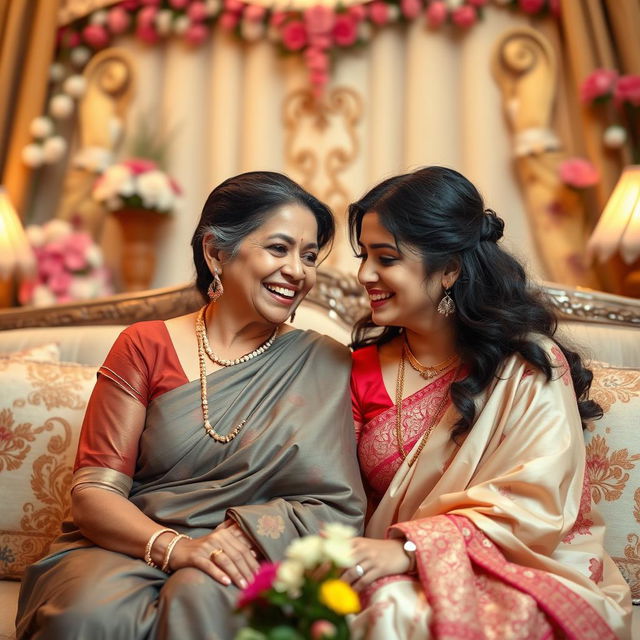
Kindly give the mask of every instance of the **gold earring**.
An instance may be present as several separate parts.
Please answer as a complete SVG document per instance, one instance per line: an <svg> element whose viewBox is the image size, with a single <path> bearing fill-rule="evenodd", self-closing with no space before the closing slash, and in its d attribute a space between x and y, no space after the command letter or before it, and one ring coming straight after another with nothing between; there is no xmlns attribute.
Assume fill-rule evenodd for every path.
<svg viewBox="0 0 640 640"><path fill-rule="evenodd" d="M456 307L454 301L450 295L451 289L449 288L445 288L443 297L440 301L437 307L437 312L446 317L447 317L455 313Z"/></svg>

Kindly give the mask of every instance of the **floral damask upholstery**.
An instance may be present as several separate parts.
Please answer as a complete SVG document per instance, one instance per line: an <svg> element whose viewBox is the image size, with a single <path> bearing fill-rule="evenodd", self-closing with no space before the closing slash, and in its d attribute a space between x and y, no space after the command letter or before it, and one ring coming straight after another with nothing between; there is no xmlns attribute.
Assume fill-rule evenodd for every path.
<svg viewBox="0 0 640 640"><path fill-rule="evenodd" d="M607 524L605 545L630 586L634 600L640 598L640 369L610 367L603 363L590 363L594 376L590 396L600 404L604 411L603 419L590 423L585 434L587 451L587 478L592 504L596 506Z"/></svg>
<svg viewBox="0 0 640 640"><path fill-rule="evenodd" d="M73 464L81 423L88 398L95 382L97 367L29 359L25 357L0 358L0 483L3 505L0 511L0 578L20 578L25 567L46 553L52 540L60 532L60 523L69 513L69 490ZM42 357L42 351L35 355Z"/></svg>

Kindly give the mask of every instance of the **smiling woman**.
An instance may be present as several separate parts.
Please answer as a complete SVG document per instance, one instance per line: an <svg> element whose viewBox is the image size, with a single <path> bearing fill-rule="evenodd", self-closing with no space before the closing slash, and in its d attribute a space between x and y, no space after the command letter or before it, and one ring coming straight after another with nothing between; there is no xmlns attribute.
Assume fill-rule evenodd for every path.
<svg viewBox="0 0 640 640"><path fill-rule="evenodd" d="M233 613L239 591L250 581L261 559L278 560L292 539L319 531L322 523L335 520L361 528L364 505L363 489L357 467L348 389L350 358L348 350L324 335L295 329L285 322L315 283L318 256L330 246L335 226L328 208L284 175L267 172L252 172L231 178L212 190L192 239L198 289L208 303L199 311L169 320L135 323L120 334L101 368L85 416L72 484L72 516L48 556L27 569L22 585L17 622L17 638L45 637L52 640L97 637L200 639L206 637L231 638L243 621ZM323 394L315 392L320 381L324 384Z"/></svg>

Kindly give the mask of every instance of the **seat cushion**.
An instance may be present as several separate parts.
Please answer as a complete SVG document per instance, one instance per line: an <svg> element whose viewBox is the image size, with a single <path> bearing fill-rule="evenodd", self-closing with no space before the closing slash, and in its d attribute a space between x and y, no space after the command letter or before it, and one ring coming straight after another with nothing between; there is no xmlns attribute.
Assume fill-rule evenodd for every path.
<svg viewBox="0 0 640 640"><path fill-rule="evenodd" d="M590 363L594 376L590 396L601 405L604 411L603 418L590 424L585 432L587 449L587 476L590 487L592 501L607 523L605 546L631 587L632 597L636 600L640 599L640 369L611 367L603 363Z"/></svg>

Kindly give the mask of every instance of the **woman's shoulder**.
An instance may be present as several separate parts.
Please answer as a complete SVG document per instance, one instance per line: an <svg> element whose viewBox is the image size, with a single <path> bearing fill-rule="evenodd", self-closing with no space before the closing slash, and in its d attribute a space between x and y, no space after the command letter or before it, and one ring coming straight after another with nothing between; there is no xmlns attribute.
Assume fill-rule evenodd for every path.
<svg viewBox="0 0 640 640"><path fill-rule="evenodd" d="M136 343L142 344L161 341L165 342L170 338L164 321L160 320L150 320L137 322L130 325L123 330L120 335L125 336Z"/></svg>
<svg viewBox="0 0 640 640"><path fill-rule="evenodd" d="M290 335L292 339L296 340L301 347L306 350L312 350L315 354L324 356L329 358L350 361L350 351L348 347L337 340L329 336L310 329L302 330L298 329L283 335Z"/></svg>
<svg viewBox="0 0 640 640"><path fill-rule="evenodd" d="M367 368L378 361L378 348L376 344L371 344L353 351L351 355L354 369Z"/></svg>

